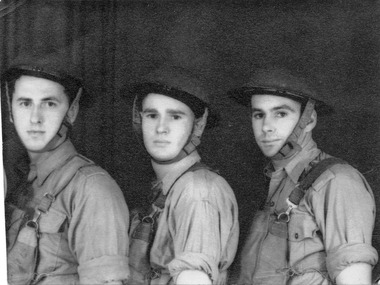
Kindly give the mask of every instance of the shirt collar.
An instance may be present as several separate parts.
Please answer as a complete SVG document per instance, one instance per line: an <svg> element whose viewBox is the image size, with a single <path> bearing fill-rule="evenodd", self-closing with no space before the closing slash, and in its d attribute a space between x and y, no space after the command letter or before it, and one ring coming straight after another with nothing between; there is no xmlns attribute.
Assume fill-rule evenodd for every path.
<svg viewBox="0 0 380 285"><path fill-rule="evenodd" d="M297 184L300 177L302 173L313 160L319 155L321 151L317 147L316 143L311 139L305 146L304 146L300 152L295 155L283 169L293 182L295 184ZM272 163L270 163L264 168L264 173L270 178L274 170Z"/></svg>
<svg viewBox="0 0 380 285"><path fill-rule="evenodd" d="M173 184L184 172L201 159L197 151L193 151L193 152L181 160L176 163L176 167L174 171L171 171L166 174L161 181L157 182L162 184L162 191L164 195L167 195L169 190Z"/></svg>
<svg viewBox="0 0 380 285"><path fill-rule="evenodd" d="M63 143L56 148L52 150L42 154L36 162L30 165L30 172L35 171L36 173L37 182L38 186L41 186L49 175L56 169L63 165L67 160L70 157L77 154L75 148L69 139L66 139Z"/></svg>

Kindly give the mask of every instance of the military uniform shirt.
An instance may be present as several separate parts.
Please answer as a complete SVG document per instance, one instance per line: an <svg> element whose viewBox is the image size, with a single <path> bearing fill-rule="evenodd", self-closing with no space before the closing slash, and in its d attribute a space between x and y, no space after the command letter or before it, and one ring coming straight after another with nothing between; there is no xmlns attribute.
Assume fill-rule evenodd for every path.
<svg viewBox="0 0 380 285"><path fill-rule="evenodd" d="M196 162L200 161L200 155L195 151L179 162L176 171L167 174L161 181L163 192L167 197L164 209L159 218L158 227L150 255L151 264L153 268L160 269L164 275L170 274L175 279L182 270L200 270L209 275L214 284L226 284L227 269L233 261L237 248L239 231L237 203L233 192L228 183L220 176L214 172L207 169L200 169L193 172L187 172L175 183L168 194L168 190L178 177Z"/></svg>
<svg viewBox="0 0 380 285"><path fill-rule="evenodd" d="M289 265L294 268L301 264L300 271L302 271L302 262L306 262L310 265L317 260L326 268L329 276L334 282L339 273L353 263L361 262L376 265L378 257L376 250L372 247L371 243L375 217L375 206L373 194L370 187L363 176L351 166L339 164L331 167L318 178L307 192L297 208L292 210L289 225ZM315 163L330 156L320 151L313 140L310 140L302 150L282 169L273 172L270 168L266 168L267 175L271 178L267 203L277 215L287 209L286 200L297 183L300 176L305 169L310 170L310 163ZM316 271L310 270L298 276L293 276L290 284L330 284L328 280Z"/></svg>
<svg viewBox="0 0 380 285"><path fill-rule="evenodd" d="M81 167L63 191L59 193L46 214L41 215L39 226L41 234L39 245L40 258L37 269L37 274L42 278L38 285L65 284L103 284L108 281L127 279L129 275L128 258L128 240L129 212L122 193L119 187L106 171L97 166ZM37 162L31 166L30 176L36 176L32 186L34 191L32 200L28 204L28 208L33 208L39 204L41 198L50 187L44 183L49 175L70 157L76 154L76 150L70 141L66 140L58 148L43 154Z"/></svg>

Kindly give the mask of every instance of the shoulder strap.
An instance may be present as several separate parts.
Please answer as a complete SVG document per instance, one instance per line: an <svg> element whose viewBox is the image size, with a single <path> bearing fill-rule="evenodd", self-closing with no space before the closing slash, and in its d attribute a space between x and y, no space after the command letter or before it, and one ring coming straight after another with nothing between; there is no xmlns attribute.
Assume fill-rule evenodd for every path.
<svg viewBox="0 0 380 285"><path fill-rule="evenodd" d="M69 157L63 165L63 166L55 170L48 179L54 179L51 183L51 189L49 192L45 193L41 200L40 204L36 208L36 210L45 213L47 212L55 198L69 183L73 178L79 169L86 166L93 165L95 164L92 161L78 154ZM61 174L58 177L57 173Z"/></svg>
<svg viewBox="0 0 380 285"><path fill-rule="evenodd" d="M289 197L289 201L295 205L298 205L304 196L306 192L321 174L334 165L339 164L347 164L347 162L341 159L333 157L322 160L315 165L314 165L304 179L302 179L291 193Z"/></svg>
<svg viewBox="0 0 380 285"><path fill-rule="evenodd" d="M181 174L173 183L170 187L168 191L168 194L172 188L179 179L185 174L189 172L193 172L200 169L205 169L212 170L208 166L200 162L197 162L194 164ZM164 207L167 195L162 194L162 190L160 190L153 202L153 204L161 209L165 208Z"/></svg>

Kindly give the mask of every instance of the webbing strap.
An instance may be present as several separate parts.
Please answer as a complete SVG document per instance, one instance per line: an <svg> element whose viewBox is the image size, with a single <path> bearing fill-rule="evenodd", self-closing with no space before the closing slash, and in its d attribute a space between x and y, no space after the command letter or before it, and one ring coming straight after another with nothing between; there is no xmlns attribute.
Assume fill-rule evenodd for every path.
<svg viewBox="0 0 380 285"><path fill-rule="evenodd" d="M306 176L295 188L291 193L289 197L289 201L295 205L299 205L299 204L301 200L304 196L306 192L320 175L326 171L327 169L336 164L347 164L347 162L341 159L333 157L322 160L322 161L318 162L315 166L314 165L308 174Z"/></svg>
<svg viewBox="0 0 380 285"><path fill-rule="evenodd" d="M73 178L77 172L80 168L89 165L93 165L95 164L91 161L83 159L79 154L69 157L66 161L61 168L57 169L49 176L48 180L53 179L51 183L51 189L49 189L49 192L45 193L36 209L41 212L46 213L49 209L51 205L54 201L56 196L66 187ZM58 177L55 175L58 173L63 174Z"/></svg>

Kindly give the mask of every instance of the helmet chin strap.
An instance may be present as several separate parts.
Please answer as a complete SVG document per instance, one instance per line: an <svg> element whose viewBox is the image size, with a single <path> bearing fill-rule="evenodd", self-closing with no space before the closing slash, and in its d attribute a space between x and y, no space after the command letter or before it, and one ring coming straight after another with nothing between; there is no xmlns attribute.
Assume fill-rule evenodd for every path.
<svg viewBox="0 0 380 285"><path fill-rule="evenodd" d="M57 133L53 138L48 144L46 148L48 152L49 151L52 150L56 148L64 142L68 136L72 128L72 124L69 119L68 114L70 110L75 104L79 104L79 101L81 97L83 90L81 86L78 91L74 99L70 105L68 109L60 127L60 128Z"/></svg>
<svg viewBox="0 0 380 285"><path fill-rule="evenodd" d="M52 139L46 146L44 152L46 151L50 151L55 149L59 146L66 140L68 133L71 128L71 126L70 124L65 117L60 127L60 128L56 134Z"/></svg>
<svg viewBox="0 0 380 285"><path fill-rule="evenodd" d="M298 140L302 132L311 120L311 116L313 112L315 104L314 100L309 98L307 102L304 110L297 124L288 138L284 146L280 149L278 153L271 158L273 160L283 160L288 158L292 156L301 150L301 146L298 144Z"/></svg>
<svg viewBox="0 0 380 285"><path fill-rule="evenodd" d="M200 145L201 141L201 137L207 122L208 113L208 109L206 108L204 113L201 118L195 120L193 128L192 133L188 141L182 149L177 156L172 159L164 161L160 161L153 158L152 159L155 163L163 165L167 165L181 160L196 150L197 146Z"/></svg>

